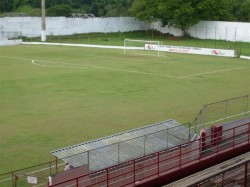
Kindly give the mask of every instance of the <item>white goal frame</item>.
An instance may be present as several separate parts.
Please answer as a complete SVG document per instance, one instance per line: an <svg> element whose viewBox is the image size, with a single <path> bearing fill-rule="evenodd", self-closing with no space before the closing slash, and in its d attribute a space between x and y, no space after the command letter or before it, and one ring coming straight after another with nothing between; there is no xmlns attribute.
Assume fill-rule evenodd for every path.
<svg viewBox="0 0 250 187"><path fill-rule="evenodd" d="M158 41L141 40L128 39L124 39L124 54L126 54L126 50L146 50L157 51L157 57L161 56L160 55L160 42ZM128 41L131 42L139 42L144 43L144 47L129 47L126 45ZM156 45L156 49L146 49L146 44L152 44Z"/></svg>

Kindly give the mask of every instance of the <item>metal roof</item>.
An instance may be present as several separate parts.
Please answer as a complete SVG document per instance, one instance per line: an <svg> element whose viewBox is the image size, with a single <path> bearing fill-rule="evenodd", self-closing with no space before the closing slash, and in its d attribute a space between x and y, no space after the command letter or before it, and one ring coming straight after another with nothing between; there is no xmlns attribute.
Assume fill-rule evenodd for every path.
<svg viewBox="0 0 250 187"><path fill-rule="evenodd" d="M155 152L183 143L189 140L192 135L187 127L183 126L179 123L174 120L167 120L162 122L131 130L106 137L87 142L82 143L59 149L55 150L51 152L54 156L67 162L76 167L83 165L88 165L90 171L95 171L100 170L113 165L137 158Z"/></svg>

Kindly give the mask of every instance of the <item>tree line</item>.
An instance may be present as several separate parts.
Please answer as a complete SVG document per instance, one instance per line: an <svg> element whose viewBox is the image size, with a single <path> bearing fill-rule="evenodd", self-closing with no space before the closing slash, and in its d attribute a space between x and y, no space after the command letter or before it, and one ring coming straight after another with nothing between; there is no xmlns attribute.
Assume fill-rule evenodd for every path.
<svg viewBox="0 0 250 187"><path fill-rule="evenodd" d="M250 0L135 0L131 8L130 12L132 15L140 20L154 21L159 20L166 26L172 26L176 28L180 28L185 34L188 28L193 25L197 23L201 20L212 21L229 21L250 22Z"/></svg>
<svg viewBox="0 0 250 187"><path fill-rule="evenodd" d="M64 16L69 17L73 13L88 14L92 14L97 17L109 17L126 16L130 15L128 10L130 9L134 0L45 0L46 8L46 16ZM0 0L0 9L1 13L12 12L26 12L36 9L40 9L41 5L41 0ZM36 16L40 16L40 12L37 12Z"/></svg>
<svg viewBox="0 0 250 187"><path fill-rule="evenodd" d="M163 25L172 26L182 29L185 32L191 26L197 23L201 20L214 21L229 21L250 22L250 0L45 0L46 4L46 16L63 16L70 17L72 13L87 14L92 14L96 17L109 17L128 16L132 16L140 20L147 21L161 21ZM41 4L41 0L0 0L0 9L1 13L16 12L20 12L27 13L32 16L40 16L41 12L40 10Z"/></svg>

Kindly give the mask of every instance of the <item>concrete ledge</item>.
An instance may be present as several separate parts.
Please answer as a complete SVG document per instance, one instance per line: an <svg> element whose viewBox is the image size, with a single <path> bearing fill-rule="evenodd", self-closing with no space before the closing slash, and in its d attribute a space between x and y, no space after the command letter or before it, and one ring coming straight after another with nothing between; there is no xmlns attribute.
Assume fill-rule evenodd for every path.
<svg viewBox="0 0 250 187"><path fill-rule="evenodd" d="M97 48L101 48L118 49L124 49L124 46L115 46L99 45L83 44L79 44L63 43L56 43L40 42L22 42L22 44L31 45L44 45L61 46L65 46L82 47ZM125 47L125 49L131 49L140 50L144 50L144 47Z"/></svg>
<svg viewBox="0 0 250 187"><path fill-rule="evenodd" d="M241 55L240 58L245 59L246 59L250 60L250 56L245 56Z"/></svg>

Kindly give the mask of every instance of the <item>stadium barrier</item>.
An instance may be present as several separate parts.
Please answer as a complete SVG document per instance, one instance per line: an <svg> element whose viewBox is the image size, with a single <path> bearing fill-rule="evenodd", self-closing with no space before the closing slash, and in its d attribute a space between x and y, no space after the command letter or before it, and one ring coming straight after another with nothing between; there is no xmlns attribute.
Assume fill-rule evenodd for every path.
<svg viewBox="0 0 250 187"><path fill-rule="evenodd" d="M194 140L165 150L148 155L144 157L133 160L98 171L83 175L76 178L58 183L50 183L48 187L61 187L66 185L90 187L91 186L106 186L113 187L130 185L133 186L141 185L158 177L181 170L188 166L202 162L207 159L212 159L221 154L245 145L249 147L250 139L250 118L247 118L248 122L229 129L214 133L213 135L212 144L211 141L211 135L205 136L205 143L211 145L204 149L202 146L202 139L200 138Z"/></svg>

